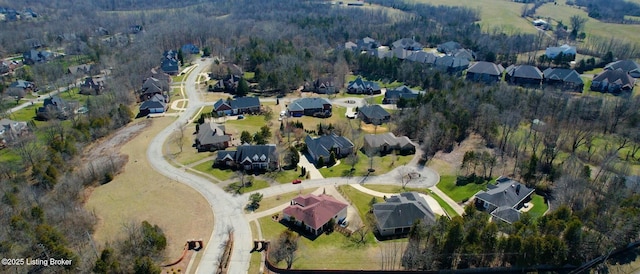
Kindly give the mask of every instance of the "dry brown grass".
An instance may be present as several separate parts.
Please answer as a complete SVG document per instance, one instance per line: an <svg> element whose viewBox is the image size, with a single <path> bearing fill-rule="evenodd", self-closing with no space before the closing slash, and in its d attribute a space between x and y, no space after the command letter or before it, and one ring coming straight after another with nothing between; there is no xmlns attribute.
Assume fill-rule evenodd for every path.
<svg viewBox="0 0 640 274"><path fill-rule="evenodd" d="M433 158L429 160L428 166L432 168L437 171L441 175L456 175L462 163L465 152L473 150L486 149L486 146L484 145L484 141L479 135L475 134L471 134L468 138L463 141L460 145L454 147L453 151L449 153L445 153L441 151L437 152Z"/></svg>
<svg viewBox="0 0 640 274"><path fill-rule="evenodd" d="M123 224L146 220L161 227L165 233L168 241L166 261L173 261L181 255L183 247L187 240L198 239L208 240L213 228L213 215L206 201L199 193L185 185L160 175L152 169L146 157L147 145L157 133L174 121L171 117L153 119L152 125L122 147L120 152L128 155L129 160L121 174L115 177L113 181L94 189L85 206L89 210L94 211L99 218L94 237L99 246L104 246L105 243L119 239L122 235Z"/></svg>

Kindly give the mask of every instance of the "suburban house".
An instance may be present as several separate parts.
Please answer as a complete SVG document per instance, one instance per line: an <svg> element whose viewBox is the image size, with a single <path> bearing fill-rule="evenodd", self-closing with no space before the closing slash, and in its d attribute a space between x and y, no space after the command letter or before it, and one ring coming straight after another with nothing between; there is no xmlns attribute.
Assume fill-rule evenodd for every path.
<svg viewBox="0 0 640 274"><path fill-rule="evenodd" d="M335 224L342 220L346 219L348 204L340 201L329 195L323 194L317 196L312 194L298 196L291 201L290 205L283 210L283 219L304 228L304 230L316 236L319 235L328 229L333 229L328 225L332 219Z"/></svg>
<svg viewBox="0 0 640 274"><path fill-rule="evenodd" d="M214 85L210 91L218 92L222 92L235 93L241 79L241 76L234 74L229 74L227 75L221 79Z"/></svg>
<svg viewBox="0 0 640 274"><path fill-rule="evenodd" d="M453 41L449 41L442 44L439 44L437 47L437 51L441 53L443 53L449 55L453 54L459 50L464 48L457 42Z"/></svg>
<svg viewBox="0 0 640 274"><path fill-rule="evenodd" d="M68 68L68 72L74 76L78 77L86 75L89 75L91 72L91 68L92 68L90 64L83 64L81 65L71 66Z"/></svg>
<svg viewBox="0 0 640 274"><path fill-rule="evenodd" d="M179 71L178 54L175 50L168 50L163 53L163 57L161 61L161 70L166 73L170 75L177 75Z"/></svg>
<svg viewBox="0 0 640 274"><path fill-rule="evenodd" d="M368 54L378 57L380 59L385 58L389 58L393 57L393 54L388 46L381 46L367 51Z"/></svg>
<svg viewBox="0 0 640 274"><path fill-rule="evenodd" d="M287 111L289 116L296 117L300 117L304 115L308 116L321 117L331 117L332 113L332 105L328 100L324 98L311 97L309 98L304 98L298 99L294 101L287 106Z"/></svg>
<svg viewBox="0 0 640 274"><path fill-rule="evenodd" d="M379 153L383 155L396 151L400 154L405 155L411 154L415 153L416 149L415 144L406 136L397 137L391 132L380 134L368 134L364 136L364 141L363 150L366 152L375 153Z"/></svg>
<svg viewBox="0 0 640 274"><path fill-rule="evenodd" d="M411 89L404 85L394 89L386 91L382 103L385 104L395 104L402 98L406 100L415 100L418 96L419 92Z"/></svg>
<svg viewBox="0 0 640 274"><path fill-rule="evenodd" d="M278 161L278 157L275 144L269 144L265 145L241 145L236 148L238 149L234 151L222 150L218 151L217 157L215 161L215 165L221 167L223 166L237 168L242 168L245 170L255 171L266 170L276 170L279 166Z"/></svg>
<svg viewBox="0 0 640 274"><path fill-rule="evenodd" d="M392 43L392 47L395 49L403 49L411 51L419 50L423 50L423 45L415 41L414 39L410 38L402 38Z"/></svg>
<svg viewBox="0 0 640 274"><path fill-rule="evenodd" d="M307 147L307 151L310 157L311 157L311 161L317 164L319 159L323 158L324 163L328 162L330 158L331 152L334 152L336 159L345 157L350 154L354 152L354 144L348 139L342 136L338 136L334 134L313 138L308 135L305 139L305 143Z"/></svg>
<svg viewBox="0 0 640 274"><path fill-rule="evenodd" d="M381 124L390 121L390 115L388 111L387 111L379 105L367 105L359 108L358 111L358 117L364 122L368 124L380 125Z"/></svg>
<svg viewBox="0 0 640 274"><path fill-rule="evenodd" d="M564 45L557 47L550 47L546 48L545 52L545 56L550 59L555 59L558 55L562 54L564 56L573 56L572 60L574 59L577 53L576 51L576 47L565 44Z"/></svg>
<svg viewBox="0 0 640 274"><path fill-rule="evenodd" d="M58 96L54 96L45 99L43 106L36 109L36 116L38 119L47 120L52 118L65 119L69 116L68 115L74 111L72 104L64 100Z"/></svg>
<svg viewBox="0 0 640 274"><path fill-rule="evenodd" d="M475 204L478 209L483 209L488 212L494 217L510 224L519 220L520 218L520 213L519 209L523 207L526 202L530 200L530 196L534 193L534 189L529 188L522 184L509 178L501 177L496 180L497 184L489 184L486 191L480 191L475 194Z"/></svg>
<svg viewBox="0 0 640 274"><path fill-rule="evenodd" d="M349 84L347 88L347 93L354 94L367 94L371 95L374 94L380 94L381 90L380 86L376 83L371 81L367 81L363 80L360 76L358 78L351 82Z"/></svg>
<svg viewBox="0 0 640 274"><path fill-rule="evenodd" d="M472 50L468 49L460 49L451 56L453 56L457 58L464 59L468 60L466 61L471 61L475 60L476 56L474 52Z"/></svg>
<svg viewBox="0 0 640 274"><path fill-rule="evenodd" d="M36 86L33 82L22 80L18 80L11 83L8 88L12 88L21 89L26 92L31 92L36 91Z"/></svg>
<svg viewBox="0 0 640 274"><path fill-rule="evenodd" d="M198 54L200 53L200 49L196 46L193 44L186 44L182 46L181 49L183 53L192 54Z"/></svg>
<svg viewBox="0 0 640 274"><path fill-rule="evenodd" d="M219 124L212 122L208 122L199 125L195 141L195 146L199 152L206 151L213 151L228 148L231 139L230 134L226 134L224 125Z"/></svg>
<svg viewBox="0 0 640 274"><path fill-rule="evenodd" d="M216 113L218 115L235 115L249 113L254 114L260 112L260 101L258 97L238 97L238 98L227 100L220 99L214 103L212 113Z"/></svg>
<svg viewBox="0 0 640 274"><path fill-rule="evenodd" d="M104 77L100 76L95 76L93 77L87 77L80 85L80 93L82 94L93 95L93 94L97 95L101 93L105 86L104 83Z"/></svg>
<svg viewBox="0 0 640 274"><path fill-rule="evenodd" d="M545 86L558 88L561 90L565 91L582 92L584 85L583 81L579 74L573 69L555 68L549 68L543 71L544 78L543 82Z"/></svg>
<svg viewBox="0 0 640 274"><path fill-rule="evenodd" d="M158 94L165 96L169 99L169 83L166 81L158 79L154 77L149 77L145 79L141 88L138 92L140 101L145 101Z"/></svg>
<svg viewBox="0 0 640 274"><path fill-rule="evenodd" d="M394 57L403 60L407 58L408 56L412 54L412 51L402 48L395 48L391 50L389 55L385 57L393 58Z"/></svg>
<svg viewBox="0 0 640 274"><path fill-rule="evenodd" d="M54 57L54 53L47 51L41 51L33 49L23 53L23 59L25 64L31 65L37 63L43 63L48 61Z"/></svg>
<svg viewBox="0 0 640 274"><path fill-rule="evenodd" d="M505 79L508 83L526 86L531 86L538 87L541 85L543 78L543 74L537 67L529 65L520 65L516 66L512 65L506 68L506 72Z"/></svg>
<svg viewBox="0 0 640 274"><path fill-rule="evenodd" d="M387 198L385 202L381 203L377 203L373 205L373 213L375 220L376 228L379 235L384 237L405 235L409 233L413 224L417 221L427 224L434 224L437 219L425 199L416 192L407 192Z"/></svg>
<svg viewBox="0 0 640 274"><path fill-rule="evenodd" d="M406 57L406 60L410 60L410 61L423 63L428 64L435 64L437 57L436 55L430 52L426 52L422 50L418 51L412 51L410 55Z"/></svg>
<svg viewBox="0 0 640 274"><path fill-rule="evenodd" d="M7 119L0 119L0 148L5 147L7 143L17 139L22 136L28 134L29 130L27 122L21 121L15 121Z"/></svg>
<svg viewBox="0 0 640 274"><path fill-rule="evenodd" d="M167 105L168 102L165 96L159 94L155 94L149 99L145 101L140 105L139 110L139 116L145 116L149 114L158 113L163 113L166 111L168 104Z"/></svg>
<svg viewBox="0 0 640 274"><path fill-rule="evenodd" d="M640 78L640 65L634 61L632 60L620 60L607 64L604 69L607 70L615 70L620 69L626 72L632 76L634 78Z"/></svg>
<svg viewBox="0 0 640 274"><path fill-rule="evenodd" d="M377 41L372 38L368 37L366 37L356 41L357 49L366 51L369 50L374 49L379 47L380 45Z"/></svg>
<svg viewBox="0 0 640 274"><path fill-rule="evenodd" d="M466 75L466 79L477 82L483 82L487 84L495 83L500 81L503 73L505 69L500 65L489 62L483 61L479 61L472 64L468 69Z"/></svg>
<svg viewBox="0 0 640 274"><path fill-rule="evenodd" d="M447 56L440 57L436 59L435 64L436 68L451 74L458 74L460 73L469 67L469 60L463 58L459 58L447 55Z"/></svg>
<svg viewBox="0 0 640 274"><path fill-rule="evenodd" d="M330 77L325 77L321 78L318 78L313 84L314 91L315 93L324 94L333 94L335 93L339 90L336 86L335 79Z"/></svg>
<svg viewBox="0 0 640 274"><path fill-rule="evenodd" d="M635 80L631 75L620 69L615 70L605 70L599 74L595 75L592 81L591 85L590 90L602 92L607 93L617 94L624 93L630 93L634 90Z"/></svg>

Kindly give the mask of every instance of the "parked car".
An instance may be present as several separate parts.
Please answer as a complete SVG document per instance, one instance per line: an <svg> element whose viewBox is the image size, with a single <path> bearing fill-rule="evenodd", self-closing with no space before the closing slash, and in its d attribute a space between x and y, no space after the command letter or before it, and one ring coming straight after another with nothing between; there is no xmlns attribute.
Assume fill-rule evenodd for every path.
<svg viewBox="0 0 640 274"><path fill-rule="evenodd" d="M302 181L300 179L296 179L292 181L292 184L300 184Z"/></svg>
<svg viewBox="0 0 640 274"><path fill-rule="evenodd" d="M246 118L242 115L238 115L237 118L239 120Z"/></svg>

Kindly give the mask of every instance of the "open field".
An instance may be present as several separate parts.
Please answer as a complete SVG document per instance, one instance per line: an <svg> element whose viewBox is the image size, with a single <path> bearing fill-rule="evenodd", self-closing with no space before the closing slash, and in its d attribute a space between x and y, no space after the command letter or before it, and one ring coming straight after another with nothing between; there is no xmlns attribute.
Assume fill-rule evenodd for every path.
<svg viewBox="0 0 640 274"><path fill-rule="evenodd" d="M100 247L123 236L122 230L124 225L131 222L139 223L146 220L161 227L167 237L167 261L174 260L180 256L185 242L190 239L202 239L207 240L211 234L213 225L213 216L208 204L204 198L194 190L171 179L154 172L146 157L147 145L157 133L174 121L172 117L152 119L153 124L122 147L120 151L128 155L129 161L124 168L110 183L96 187L91 193L85 205L86 210L95 212L99 219L94 236L94 238Z"/></svg>
<svg viewBox="0 0 640 274"><path fill-rule="evenodd" d="M502 31L508 34L521 33L537 33L536 28L527 20L520 16L524 4L505 0L482 0L468 1L428 0L409 0L406 2L424 3L439 6L439 5L448 6L462 6L474 9L479 10L481 18L480 23L482 29L486 31L496 28L502 29Z"/></svg>

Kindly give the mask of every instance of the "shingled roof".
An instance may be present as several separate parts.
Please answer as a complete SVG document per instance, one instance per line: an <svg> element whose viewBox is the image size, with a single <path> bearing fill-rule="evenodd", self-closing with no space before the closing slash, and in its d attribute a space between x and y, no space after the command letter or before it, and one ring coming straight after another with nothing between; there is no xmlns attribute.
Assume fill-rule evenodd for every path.
<svg viewBox="0 0 640 274"><path fill-rule="evenodd" d="M469 73L484 74L498 76L502 74L504 70L504 69L501 65L492 63L490 62L483 61L479 61L474 63L468 68L467 72Z"/></svg>
<svg viewBox="0 0 640 274"><path fill-rule="evenodd" d="M435 216L425 199L416 192L407 192L396 196L392 196L382 203L377 203L373 205L373 213L377 223L380 228L391 228L411 226L416 220L423 220L427 223L435 224Z"/></svg>
<svg viewBox="0 0 640 274"><path fill-rule="evenodd" d="M512 208L517 206L519 204L526 198L534 192L534 189L529 188L518 182L508 178L502 178L497 180L497 185L488 185L488 190L478 192L475 196L479 199L497 207L508 207Z"/></svg>
<svg viewBox="0 0 640 274"><path fill-rule="evenodd" d="M197 135L197 139L201 145L217 144L225 142L230 141L230 136L225 134L225 129L224 125L219 124L212 122L208 122L210 123L205 123L199 126L198 134Z"/></svg>
<svg viewBox="0 0 640 274"><path fill-rule="evenodd" d="M316 230L320 229L324 225L341 211L345 209L348 205L328 195L324 194L318 196L311 194L306 195L301 195L293 199L293 204L284 209L283 213L287 215L292 216L306 225Z"/></svg>
<svg viewBox="0 0 640 274"><path fill-rule="evenodd" d="M626 72L635 78L640 78L640 65L634 61L632 60L620 60L607 64L604 69L607 70L615 70L620 69Z"/></svg>
<svg viewBox="0 0 640 274"><path fill-rule="evenodd" d="M570 82L578 84L583 84L583 81L579 74L574 70L570 69L558 68L548 68L543 71L544 77L546 79L557 80L561 80L565 82Z"/></svg>

